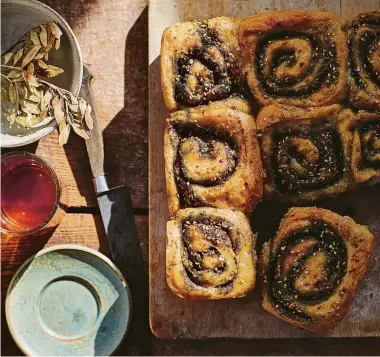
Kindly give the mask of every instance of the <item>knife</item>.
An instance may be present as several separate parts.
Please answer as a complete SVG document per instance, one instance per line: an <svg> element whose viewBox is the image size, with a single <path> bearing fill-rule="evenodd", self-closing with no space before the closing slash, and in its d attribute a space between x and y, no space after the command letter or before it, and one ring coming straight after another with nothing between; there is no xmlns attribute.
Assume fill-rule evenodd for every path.
<svg viewBox="0 0 380 357"><path fill-rule="evenodd" d="M82 84L80 94L92 107L92 114L94 125L90 138L86 141L86 145L93 177L94 184L101 215L107 236L112 259L124 276L131 290L133 306L133 317L131 334L127 340L139 349L138 354L143 355L151 355L151 334L149 326L148 279L145 273L143 260L139 245L138 237L133 214L130 191L127 186L121 186L109 189L104 170L104 144L100 122L96 114L91 86L93 77L88 67L84 64Z"/></svg>

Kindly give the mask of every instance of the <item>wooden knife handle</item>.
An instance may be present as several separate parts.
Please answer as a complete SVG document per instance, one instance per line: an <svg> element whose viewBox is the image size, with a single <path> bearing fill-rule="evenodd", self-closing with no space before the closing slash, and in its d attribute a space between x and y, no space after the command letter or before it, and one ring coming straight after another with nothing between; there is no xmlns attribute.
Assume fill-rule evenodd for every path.
<svg viewBox="0 0 380 357"><path fill-rule="evenodd" d="M91 114L94 120L94 125L93 129L91 133L90 139L86 140L86 144L90 162L92 173L94 178L105 175L104 170L104 147L101 124L96 112L93 95L91 87L91 84L94 79L92 75L85 64L83 67L83 77L82 84L79 95L84 99L91 105L92 109Z"/></svg>

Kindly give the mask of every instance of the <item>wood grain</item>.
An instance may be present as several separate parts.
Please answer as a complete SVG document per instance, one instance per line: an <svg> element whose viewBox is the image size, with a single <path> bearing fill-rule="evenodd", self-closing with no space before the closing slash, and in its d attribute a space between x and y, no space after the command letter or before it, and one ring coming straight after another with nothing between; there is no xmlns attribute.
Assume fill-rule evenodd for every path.
<svg viewBox="0 0 380 357"><path fill-rule="evenodd" d="M149 21L149 74L150 78L149 99L150 104L149 108L150 208L150 282L151 286L150 315L151 327L154 334L160 338L189 338L193 339L229 337L246 338L275 338L306 337L315 338L321 336L311 332L306 332L290 325L265 312L260 305L260 281L254 292L245 298L226 301L185 301L175 296L168 287L165 280L165 233L168 216L164 175L163 144L164 121L167 114L163 101L160 83L159 52L159 39L164 28L176 21L186 21L194 18L199 19L223 15L232 16L246 16L254 12L295 8L308 8L334 11L339 14L341 9L340 1L288 1L276 0L268 2L243 0L239 1L187 1L176 0L169 3L162 0L152 0L150 4ZM378 272L380 268L380 246L377 245L368 273L362 284L361 290L355 300L349 313L338 327L326 336L332 337L357 336L380 336L380 308L376 302L380 297L380 280ZM348 193L337 200L321 202L320 205L342 214L352 216L357 222L368 225L378 239L380 236L380 228L377 222L380 212L380 208L375 197L380 194L380 187ZM259 232L258 248L275 233L277 226L289 206L264 201L255 211L252 217L253 230ZM351 6L346 0L345 6ZM277 223L268 224L269 220Z"/></svg>
<svg viewBox="0 0 380 357"><path fill-rule="evenodd" d="M358 15L359 13L364 12L379 10L380 10L380 0L341 0L341 16L346 19L350 20Z"/></svg>

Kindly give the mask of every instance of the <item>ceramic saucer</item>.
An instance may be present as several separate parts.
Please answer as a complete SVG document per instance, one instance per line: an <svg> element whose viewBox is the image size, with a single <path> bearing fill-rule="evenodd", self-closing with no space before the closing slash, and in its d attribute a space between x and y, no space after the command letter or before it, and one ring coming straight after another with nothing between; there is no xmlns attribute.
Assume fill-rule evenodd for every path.
<svg viewBox="0 0 380 357"><path fill-rule="evenodd" d="M52 355L81 356L110 355L118 346L127 332L131 317L131 296L128 286L121 273L109 259L97 251L85 247L74 245L61 245L55 247L44 249L24 263L16 273L11 282L6 297L6 317L10 331L21 350L28 355Z"/></svg>

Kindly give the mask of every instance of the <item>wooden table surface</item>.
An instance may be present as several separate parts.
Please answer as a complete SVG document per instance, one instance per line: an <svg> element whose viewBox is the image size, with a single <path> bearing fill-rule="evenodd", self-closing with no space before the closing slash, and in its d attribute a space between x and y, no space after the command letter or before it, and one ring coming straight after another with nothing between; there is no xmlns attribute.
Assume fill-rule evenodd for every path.
<svg viewBox="0 0 380 357"><path fill-rule="evenodd" d="M144 258L147 265L148 255L148 167L147 163L148 141L148 31L147 0L42 0L56 10L68 21L78 38L85 62L89 64L95 76L94 90L97 112L102 124L105 146L105 163L110 185L128 185L131 190L136 224ZM93 189L89 164L84 141L73 134L64 148L58 145L57 134L53 133L39 142L19 149L34 152L46 159L57 171L70 195L70 205L66 216L53 235L44 237L2 239L1 250L2 303L10 280L16 270L25 260L43 247L65 243L82 244L108 254L107 242ZM229 340L175 341L159 340L153 336L147 345L152 344L152 355L359 355L374 355L380 353L380 339L374 339L255 340ZM13 341L7 328L2 307L1 354L13 356L22 354ZM141 354L132 337L117 351L118 355Z"/></svg>

